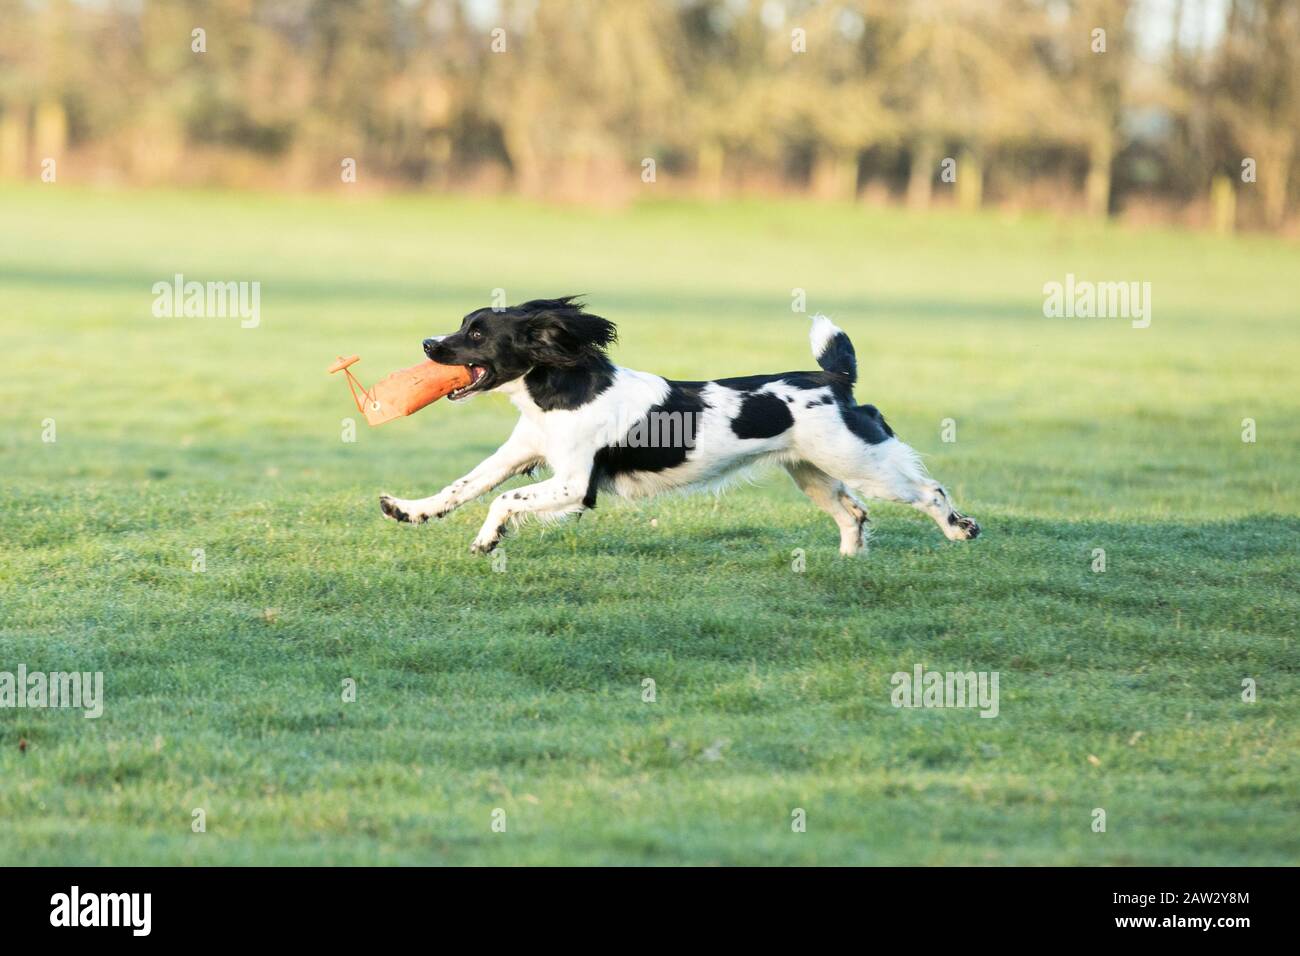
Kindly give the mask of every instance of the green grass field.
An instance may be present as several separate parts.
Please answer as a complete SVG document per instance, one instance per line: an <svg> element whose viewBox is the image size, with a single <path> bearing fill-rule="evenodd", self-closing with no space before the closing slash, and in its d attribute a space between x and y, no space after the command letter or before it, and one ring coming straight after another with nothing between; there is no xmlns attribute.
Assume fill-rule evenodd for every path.
<svg viewBox="0 0 1300 956"><path fill-rule="evenodd" d="M807 204L650 204L612 213L485 200L91 192L56 186L0 190L0 298L5 364L0 380L0 671L103 671L107 703L98 721L71 710L0 709L0 864L1294 864L1300 857L1297 618L1300 248L1273 239L1148 232L1044 218L926 216ZM500 396L432 408L343 442L340 420L358 417L342 381L323 372L337 354L360 353L363 381L419 361L422 337L452 329L499 286L510 301L575 292L620 325L619 363L684 378L810 368L806 316L791 313L792 288L850 332L860 355L859 401L876 403L986 532L973 544L948 544L929 520L902 506L876 505L869 555L839 559L835 527L778 472L722 495L602 505L577 523L526 527L505 541L506 571L467 553L485 503L416 529L380 519L377 495L425 496L471 468L509 433L513 409ZM1066 277L1152 282L1153 321L1043 318L1043 285ZM1000 713L891 707L891 673L924 668L1000 672ZM261 282L261 322L153 317L151 286L178 273L189 279ZM1258 441L1242 442L1242 419L1255 419ZM1243 679L1257 681L1257 702L1242 702ZM206 811L206 833L191 832L193 809ZM806 810L807 832L791 832L794 809ZM1094 807L1106 810L1106 833L1092 832ZM642 702L642 679L656 681L657 701ZM956 422L956 442L940 441L943 419Z"/></svg>

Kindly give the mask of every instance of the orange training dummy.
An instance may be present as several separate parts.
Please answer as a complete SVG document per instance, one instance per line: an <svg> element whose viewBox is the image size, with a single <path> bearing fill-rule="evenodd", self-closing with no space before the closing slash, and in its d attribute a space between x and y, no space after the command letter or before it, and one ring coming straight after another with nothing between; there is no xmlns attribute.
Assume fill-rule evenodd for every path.
<svg viewBox="0 0 1300 956"><path fill-rule="evenodd" d="M393 373L376 383L372 389L366 390L347 368L359 360L359 355L346 358L340 357L328 370L329 374L344 371L355 402L371 426L376 426L402 416L410 415L449 393L472 383L473 378L468 368L463 366L449 366L429 361Z"/></svg>

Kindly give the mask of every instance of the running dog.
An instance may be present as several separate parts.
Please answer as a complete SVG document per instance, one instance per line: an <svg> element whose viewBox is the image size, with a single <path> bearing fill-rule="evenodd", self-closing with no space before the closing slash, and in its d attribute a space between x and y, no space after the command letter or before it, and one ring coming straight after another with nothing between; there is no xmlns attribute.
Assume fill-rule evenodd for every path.
<svg viewBox="0 0 1300 956"><path fill-rule="evenodd" d="M487 391L505 394L522 413L508 440L471 472L430 497L408 500L381 495L382 514L401 522L418 523L442 517L516 476L546 465L553 476L497 496L470 550L474 553L491 553L512 523L530 515L552 519L594 508L600 491L636 498L666 491L715 486L753 465L781 464L806 496L837 523L841 555L855 555L862 549L868 514L863 497L906 503L930 516L949 540L973 540L981 531L975 520L956 511L947 491L928 475L916 451L898 439L877 408L854 402L857 356L847 335L822 314L812 317L811 348L820 370L697 381L677 381L613 365L606 352L616 339L616 327L571 297L535 300L504 309L481 308L466 315L458 332L424 340L424 354L442 364L469 366L473 382L448 396L456 402Z"/></svg>

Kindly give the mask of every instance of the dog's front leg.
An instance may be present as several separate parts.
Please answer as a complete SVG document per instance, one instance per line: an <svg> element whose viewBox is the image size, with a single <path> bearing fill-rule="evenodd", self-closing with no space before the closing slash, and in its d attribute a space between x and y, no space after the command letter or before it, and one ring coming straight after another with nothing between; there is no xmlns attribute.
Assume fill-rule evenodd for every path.
<svg viewBox="0 0 1300 956"><path fill-rule="evenodd" d="M494 500L484 524L470 548L472 553L485 554L492 551L499 543L510 521L517 517L529 514L562 514L582 510L590 479L590 466L583 470L566 470L549 479L504 493Z"/></svg>
<svg viewBox="0 0 1300 956"><path fill-rule="evenodd" d="M522 421L505 444L466 475L446 487L436 494L422 499L411 500L399 499L385 494L380 497L381 510L388 517L401 522L422 523L432 518L441 518L455 509L490 491L512 477L526 471L542 462L540 446L530 426Z"/></svg>

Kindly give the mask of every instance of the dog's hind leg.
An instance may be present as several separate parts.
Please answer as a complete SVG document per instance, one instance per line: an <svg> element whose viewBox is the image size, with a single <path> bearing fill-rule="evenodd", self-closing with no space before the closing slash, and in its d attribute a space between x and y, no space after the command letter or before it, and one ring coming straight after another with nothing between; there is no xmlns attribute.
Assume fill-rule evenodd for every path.
<svg viewBox="0 0 1300 956"><path fill-rule="evenodd" d="M839 482L839 498L842 505L854 516L863 532L864 541L870 521L867 505L843 484Z"/></svg>
<svg viewBox="0 0 1300 956"><path fill-rule="evenodd" d="M980 527L976 521L956 510L946 489L929 476L914 450L899 440L891 438L886 442L871 446L871 454L864 457L862 468L852 468L841 475L844 483L865 496L905 503L930 516L949 540L968 540L979 536Z"/></svg>
<svg viewBox="0 0 1300 956"><path fill-rule="evenodd" d="M806 462L798 462L785 466L795 483L814 504L833 518L840 530L840 554L847 556L856 555L862 548L868 519L865 506L839 481L815 466Z"/></svg>
<svg viewBox="0 0 1300 956"><path fill-rule="evenodd" d="M929 479L917 484L905 500L915 508L930 516L950 540L968 540L977 537L981 530L979 525L974 519L959 512L953 507L949 493L936 481Z"/></svg>
<svg viewBox="0 0 1300 956"><path fill-rule="evenodd" d="M814 419L800 441L799 452L809 464L864 498L906 503L930 516L949 540L969 540L981 533L978 523L956 510L946 489L929 475L914 449L880 429L874 433L880 440L866 441L858 434L843 427L839 420ZM857 431L871 431L860 426Z"/></svg>

